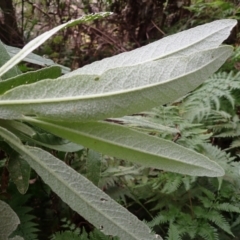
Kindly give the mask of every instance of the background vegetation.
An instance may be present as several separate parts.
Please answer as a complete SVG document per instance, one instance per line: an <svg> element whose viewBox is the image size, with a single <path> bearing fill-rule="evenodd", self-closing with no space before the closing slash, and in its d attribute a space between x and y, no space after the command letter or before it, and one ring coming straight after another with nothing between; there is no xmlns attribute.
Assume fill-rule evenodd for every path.
<svg viewBox="0 0 240 240"><path fill-rule="evenodd" d="M166 239L240 239L240 165L239 161L240 139L240 124L239 120L240 100L240 63L239 30L237 26L225 43L234 45L234 54L220 70L197 89L184 98L166 106L162 106L137 115L113 120L161 138L169 139L188 148L193 149L218 162L226 171L224 178L193 177L146 168L107 156L102 157L101 165L97 168L101 173L101 178L96 180L99 187L142 220L146 221L151 228ZM240 9L237 1L210 1L198 0L194 1L154 0L149 1L113 0L86 1L34 0L10 1L0 1L0 39L8 45L20 47L33 38L59 24L83 14L105 11L111 11L115 13L109 18L67 29L56 35L39 49L37 53L73 69L80 67L97 60L139 47L170 34L217 19L230 18L239 19ZM14 234L22 236L27 239L114 239L104 235L66 205L39 177L33 170L31 174L31 184L27 195L21 195L17 190L13 180L9 178L9 168L6 164L5 146L1 146L0 167L1 180L0 191L0 199L7 201L20 218L21 223ZM60 151L50 152L82 174L86 174L88 150L83 148L75 153L64 153ZM22 63L21 70L26 71L37 66ZM93 176L86 175L90 180Z"/></svg>

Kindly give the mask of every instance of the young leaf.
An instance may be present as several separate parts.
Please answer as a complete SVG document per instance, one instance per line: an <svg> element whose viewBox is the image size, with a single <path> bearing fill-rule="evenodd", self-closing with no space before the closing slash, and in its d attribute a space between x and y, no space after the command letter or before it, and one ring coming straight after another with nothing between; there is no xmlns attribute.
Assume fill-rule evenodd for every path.
<svg viewBox="0 0 240 240"><path fill-rule="evenodd" d="M20 51L0 68L0 76L1 76L21 61L30 53L38 47L53 35L60 30L64 28L73 26L80 23L85 23L89 21L92 21L96 19L110 15L110 13L103 12L103 13L90 14L82 17L78 19L69 21L69 22L62 24L48 31L47 31L34 39L26 45L25 44L24 48Z"/></svg>
<svg viewBox="0 0 240 240"><path fill-rule="evenodd" d="M20 222L18 217L14 211L12 210L8 204L0 200L0 235L0 239L5 240L7 240L9 235L17 228L17 226Z"/></svg>
<svg viewBox="0 0 240 240"><path fill-rule="evenodd" d="M119 236L120 239L125 240L152 240L157 238L150 233L150 229L142 222L138 220L135 216L128 212L125 208L118 204L106 194L98 188L91 182L64 163L49 153L41 149L27 146L24 146L17 137L7 130L3 128L0 128L0 135L17 151L22 155L30 165L52 189L64 201L74 210L78 212L82 216L107 235ZM159 236L158 239L162 239Z"/></svg>
<svg viewBox="0 0 240 240"><path fill-rule="evenodd" d="M25 120L57 135L83 145L94 150L105 154L132 161L145 166L194 176L206 176L215 177L224 175L224 170L216 163L210 160L206 157L198 153L169 141L142 133L136 131L123 126L106 122L92 122L86 123L66 122L42 120L30 118L26 118Z"/></svg>
<svg viewBox="0 0 240 240"><path fill-rule="evenodd" d="M116 117L130 114L146 110L158 105L167 103L178 98L197 87L200 84L210 75L217 70L232 52L232 48L227 46L196 53L185 57L171 58L167 58L132 66L113 69L108 70L100 76L94 75L80 75L67 78L62 78L51 80L45 80L32 84L18 87L7 92L0 97L0 113L1 117L11 119L16 118L21 119L23 115L35 115L46 118L73 121L85 121L103 119L110 117Z"/></svg>

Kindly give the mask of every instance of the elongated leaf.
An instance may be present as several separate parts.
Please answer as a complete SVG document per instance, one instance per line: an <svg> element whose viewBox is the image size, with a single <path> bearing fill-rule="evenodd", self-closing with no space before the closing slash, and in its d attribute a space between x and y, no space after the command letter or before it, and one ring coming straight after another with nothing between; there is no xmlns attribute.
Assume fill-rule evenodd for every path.
<svg viewBox="0 0 240 240"><path fill-rule="evenodd" d="M33 137L36 133L32 128L21 122L10 120L4 120L0 119L0 126L6 128L15 134L17 134L21 133L28 136Z"/></svg>
<svg viewBox="0 0 240 240"><path fill-rule="evenodd" d="M32 53L31 53L23 59L23 61L35 64L41 66L55 66L60 67L63 74L70 72L70 68L64 66L56 63L50 59L43 57L40 56L36 54ZM8 52L8 54L12 57L18 53L21 49L15 47L9 46L4 44L5 47Z"/></svg>
<svg viewBox="0 0 240 240"><path fill-rule="evenodd" d="M4 81L0 82L0 94L2 94L8 90L9 90L21 85L30 84L47 78L52 79L59 77L61 75L61 71L59 67L55 66L51 67L45 68L39 70L30 72L24 73L15 77L8 79Z"/></svg>
<svg viewBox="0 0 240 240"><path fill-rule="evenodd" d="M14 135L5 129L0 127L0 135L17 151L27 160L30 165L52 189L55 192L60 196L62 200L66 202L72 209L76 211L95 226L106 234L118 236L123 240L146 240L157 239L157 237L150 234L150 229L142 222L138 220L135 216L128 212L125 208L118 204L88 180L61 161L49 153L37 148L22 145L19 139ZM159 236L158 239L162 239Z"/></svg>
<svg viewBox="0 0 240 240"><path fill-rule="evenodd" d="M25 160L20 157L18 153L14 152L12 152L9 156L8 166L8 170L11 178L16 185L18 190L21 194L25 194L27 191L29 186L29 182L30 174L31 169L29 165Z"/></svg>
<svg viewBox="0 0 240 240"><path fill-rule="evenodd" d="M4 120L0 119L0 126L1 126L7 129L16 135L23 141L28 141L35 144L59 151L68 152L75 152L83 149L83 146L76 144L64 139L55 136L49 133L39 133L32 129L32 128L21 122L16 121L12 120Z"/></svg>
<svg viewBox="0 0 240 240"><path fill-rule="evenodd" d="M36 115L42 117L72 121L80 121L104 119L110 117L116 117L130 114L149 109L157 105L163 104L172 101L197 87L200 84L211 74L219 68L222 64L230 55L232 51L231 47L226 46L205 51L184 57L163 59L134 66L125 67L109 70L100 76L94 75L82 75L51 80L43 80L39 82L25 86L21 86L7 92L0 97L0 113L1 117L10 119L17 118L21 119L23 115Z"/></svg>
<svg viewBox="0 0 240 240"><path fill-rule="evenodd" d="M0 200L0 239L3 240L7 240L9 235L15 230L17 226L20 222L18 217L14 211L12 210L8 204Z"/></svg>
<svg viewBox="0 0 240 240"><path fill-rule="evenodd" d="M67 77L82 74L93 74L100 75L107 70L120 67L136 65L144 63L162 58L171 57L180 57L188 55L217 47L228 37L232 28L236 25L237 21L230 19L223 20L219 20L190 29L164 38L160 40L147 45L141 48L134 50L130 52L125 52L115 56L98 61L65 75L62 77Z"/></svg>
<svg viewBox="0 0 240 240"><path fill-rule="evenodd" d="M59 151L66 152L76 152L82 150L84 147L78 144L73 143L67 140L60 138L48 133L36 133L32 138L28 137L24 139L26 139L30 142L32 142L38 145L42 146Z"/></svg>
<svg viewBox="0 0 240 240"><path fill-rule="evenodd" d="M189 149L187 149L170 141L148 135L119 125L106 122L101 122L79 123L74 122L70 123L53 121L48 121L26 118L26 120L42 128L59 136L63 137L97 151L120 158L132 161L145 166L194 176L208 176L212 177L224 175L224 170L216 163L210 160L206 157Z"/></svg>
<svg viewBox="0 0 240 240"><path fill-rule="evenodd" d="M148 119L147 117L137 116L125 116L120 118L107 119L110 121L115 122L115 121L128 126L131 127L138 129L143 130L150 132L152 130L155 132L161 133L166 132L170 134L178 134L181 132L176 128L170 127L160 124L159 121L154 122L152 119Z"/></svg>
<svg viewBox="0 0 240 240"><path fill-rule="evenodd" d="M89 21L92 21L96 19L110 15L110 13L97 13L95 14L91 14L87 15L75 20L72 20L66 23L60 25L42 34L34 39L26 45L25 44L24 48L20 51L12 58L0 68L0 76L1 76L21 61L30 53L38 47L53 35L60 30L64 28L73 26L80 23L85 23Z"/></svg>
<svg viewBox="0 0 240 240"><path fill-rule="evenodd" d="M10 57L7 51L4 46L4 45L0 40L0 66L4 65L10 58ZM1 77L2 80L12 77L16 76L21 73L17 67L14 67L11 69L2 76Z"/></svg>

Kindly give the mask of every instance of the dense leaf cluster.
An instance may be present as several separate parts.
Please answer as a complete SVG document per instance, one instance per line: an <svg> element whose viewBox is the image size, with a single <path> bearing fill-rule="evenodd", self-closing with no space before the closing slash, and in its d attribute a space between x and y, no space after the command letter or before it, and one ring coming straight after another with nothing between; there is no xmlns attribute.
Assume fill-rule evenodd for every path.
<svg viewBox="0 0 240 240"><path fill-rule="evenodd" d="M238 76L228 75L228 80L218 89L207 82L194 92L184 97L181 97L193 90L222 65L232 52L231 47L219 46L236 23L234 20L217 21L174 35L131 52L97 62L67 74L60 76L67 69L61 66L54 66L22 75L16 65L30 53L48 38L60 29L108 15L103 13L83 17L75 21L67 22L36 38L10 59L8 51L13 50L0 43L2 56L0 70L2 90L0 98L0 122L1 148L6 157L1 160L3 182L1 184L2 195L0 203L0 212L9 219L8 225L0 218L0 236L5 239L36 238L37 228L33 216L28 213L43 203L32 204L32 208L25 207L28 200L27 195L21 198L7 189L14 183L21 194L25 194L29 187L29 183L35 184L39 177L31 178L31 167L49 187L47 191L53 191L74 210L97 228L89 234L84 230L80 231L75 224L61 224L62 230L56 229L52 239L115 239L114 236L129 240L161 239L160 235L152 235L149 226L157 233L168 235L168 239L180 239L188 235L192 240L198 236L207 239L219 239L218 230L233 236L234 223L224 212L235 214L240 212L237 202L238 196L229 190L238 188L238 178L239 167L234 158L208 143L214 138L238 137L238 135L220 135L208 121L220 121L219 114L226 116L231 114L224 109L227 104L235 108L237 103L235 93L238 89ZM114 199L121 202L131 210L131 205L138 205L149 215L148 224L140 221L124 207L117 203ZM158 108L132 116L117 118L171 102L177 98L182 98L172 105ZM200 113L195 110L197 104L201 103ZM212 98L206 89L216 93ZM67 152L64 156L58 158L59 152ZM120 159L127 159L134 163L125 163ZM36 55L31 55L31 63L36 59ZM14 199L23 199L17 205ZM202 95L207 93L207 97L202 100ZM144 217L137 214L140 219ZM196 35L201 31L201 36Z"/></svg>

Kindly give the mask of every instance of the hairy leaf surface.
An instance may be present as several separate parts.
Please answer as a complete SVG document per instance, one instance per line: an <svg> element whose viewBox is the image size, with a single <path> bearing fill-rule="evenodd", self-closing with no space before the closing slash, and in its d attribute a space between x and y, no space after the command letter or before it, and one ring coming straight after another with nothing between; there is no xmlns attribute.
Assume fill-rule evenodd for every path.
<svg viewBox="0 0 240 240"><path fill-rule="evenodd" d="M62 78L50 80L43 80L39 82L25 86L18 87L7 92L0 97L0 111L1 117L10 119L17 118L22 118L23 115L34 115L51 119L57 119L72 121L80 121L104 119L110 117L117 117L138 112L172 101L194 89L206 79L210 75L218 69L230 55L232 51L231 47L226 46L197 53L184 57L174 58L167 58L142 64L108 70L100 76L96 75L80 75L67 78Z"/></svg>
<svg viewBox="0 0 240 240"><path fill-rule="evenodd" d="M0 62L0 66L4 65L10 58L10 57L3 43L0 40L0 57L1 55ZM16 76L21 73L17 67L15 66L10 69L2 76L1 77L2 80L12 77Z"/></svg>
<svg viewBox="0 0 240 240"><path fill-rule="evenodd" d="M118 204L106 194L98 188L90 181L78 173L63 162L44 150L34 147L24 146L17 137L10 132L3 128L0 128L0 135L17 151L22 155L30 165L62 200L66 202L72 209L76 211L95 226L106 234L118 236L123 240L152 240L157 238L150 233L150 229L142 222L138 220L135 216L128 212L125 208ZM161 239L159 236L157 239Z"/></svg>
<svg viewBox="0 0 240 240"><path fill-rule="evenodd" d="M0 235L0 239L5 240L7 240L9 235L15 230L17 226L20 222L18 217L8 204L0 200Z"/></svg>
<svg viewBox="0 0 240 240"><path fill-rule="evenodd" d="M85 66L72 72L65 75L62 77L67 77L82 74L95 74L99 75L106 71L110 69L127 66L131 66L157 60L161 58L174 57L180 57L190 55L202 51L217 47L228 37L232 28L236 25L237 21L232 19L227 19L223 20L219 20L190 29L164 38L158 41L156 41L141 48L139 48L129 52L125 52L115 56L101 60Z"/></svg>
<svg viewBox="0 0 240 240"><path fill-rule="evenodd" d="M44 56L42 57L36 54L32 53L30 53L30 54L26 56L23 60L23 61L35 64L41 66L45 67L48 66L55 66L60 67L63 74L70 72L70 68L67 67L56 63L52 60L45 57ZM4 44L5 47L9 55L12 57L18 53L22 49L15 47L9 46Z"/></svg>

